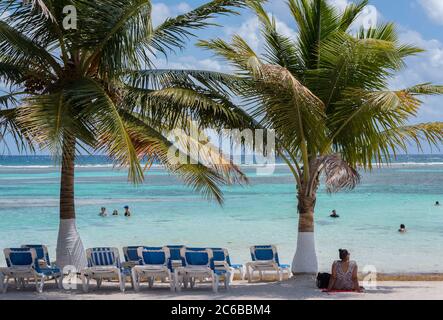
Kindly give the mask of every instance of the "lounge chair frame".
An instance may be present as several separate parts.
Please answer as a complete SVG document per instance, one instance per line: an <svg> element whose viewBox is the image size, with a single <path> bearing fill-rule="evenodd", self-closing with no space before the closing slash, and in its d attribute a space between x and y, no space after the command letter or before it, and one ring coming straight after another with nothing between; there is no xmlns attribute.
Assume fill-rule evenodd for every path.
<svg viewBox="0 0 443 320"><path fill-rule="evenodd" d="M206 280L210 280L212 285L212 289L214 293L217 293L220 280L220 273L214 271L211 267L211 263L213 260L213 251L210 249L204 249L186 248L186 247L181 249L181 256L185 258L186 266L184 267L176 268L174 271L175 273L174 277L176 282L176 291L181 292L181 282L186 289L188 282L190 285L191 289L195 287L196 280L200 280L202 282ZM187 257L187 253L192 254L204 253L207 254L207 264L203 265L195 265L191 264ZM225 285L229 286L230 273L227 270L227 275L225 278Z"/></svg>

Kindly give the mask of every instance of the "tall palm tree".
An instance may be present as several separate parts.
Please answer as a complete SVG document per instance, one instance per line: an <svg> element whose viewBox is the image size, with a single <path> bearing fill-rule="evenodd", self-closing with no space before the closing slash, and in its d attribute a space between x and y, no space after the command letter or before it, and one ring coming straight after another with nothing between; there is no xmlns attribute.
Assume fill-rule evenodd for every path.
<svg viewBox="0 0 443 320"><path fill-rule="evenodd" d="M293 273L316 273L318 268L314 237L314 214L321 175L325 176L324 182L328 191L333 192L353 188L361 181L357 168L371 169L373 161L384 163L389 162L398 151L407 151L409 141L420 147L425 143L438 146L443 140L443 122L411 124L421 105L420 96L443 93L443 87L429 84L422 84L396 91L389 89L389 80L405 66L405 59L422 51L417 47L400 43L393 24L388 23L353 33L351 26L369 1L348 5L343 12L339 12L325 0L288 0L288 10L294 19L298 33L290 37L279 32L274 18L268 15L260 3L251 4L261 23L261 32L264 43L264 54L258 55L241 36L234 36L229 43L221 39L199 42L200 46L212 51L232 64L240 81L233 87L236 94L242 98L251 118L256 120L256 126L276 130L278 151L289 167L294 176L297 189L299 223L297 248L292 267Z"/></svg>
<svg viewBox="0 0 443 320"><path fill-rule="evenodd" d="M210 20L218 14L233 14L246 3L241 0L214 0L186 14L171 18L154 28L151 22L151 0L42 0L34 1L10 0L0 2L0 11L4 17L0 22L0 80L9 86L11 92L0 97L0 143L4 135L11 135L21 150L49 150L61 166L60 207L60 224L57 247L57 261L60 266L73 265L79 269L87 265L84 249L75 225L74 180L76 154L81 151L106 153L118 165L128 167L130 182L139 183L144 179L144 169L140 162L143 158L150 165L154 160L162 163L172 172L177 174L192 188L221 203L223 199L220 187L225 184L246 182L246 178L236 166L204 141L193 141L201 150L198 159L184 163L171 162L174 155L192 157L183 146L167 138L168 130L179 128L189 131L195 126L211 125L215 128L221 128L223 124L235 126L243 121L240 113L228 103L225 92L217 85L222 80L229 81L229 77L200 71L158 70L153 67L153 58L159 54L166 54L175 49L182 49L193 31L213 24ZM63 29L63 7L73 4L77 10L78 30Z"/></svg>

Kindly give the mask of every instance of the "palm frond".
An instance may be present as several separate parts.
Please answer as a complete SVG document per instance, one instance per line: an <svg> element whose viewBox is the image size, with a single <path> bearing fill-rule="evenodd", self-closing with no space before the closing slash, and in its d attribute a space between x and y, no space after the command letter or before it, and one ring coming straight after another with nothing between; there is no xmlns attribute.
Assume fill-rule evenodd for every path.
<svg viewBox="0 0 443 320"><path fill-rule="evenodd" d="M178 175L188 186L201 193L208 199L216 199L221 205L223 202L223 196L219 185L226 185L237 182L247 182L246 178L240 170L211 146L192 139L191 137L182 138L177 145L172 142L160 132L155 129L138 117L128 112L122 112L122 116L127 125L129 134L139 157L152 159L149 162L156 160L160 161L168 170ZM187 150L201 150L203 153L199 155L189 153ZM192 144L192 148L187 145L183 145L184 141ZM184 161L176 161L181 158Z"/></svg>
<svg viewBox="0 0 443 320"><path fill-rule="evenodd" d="M261 3L256 2L251 4L251 6L254 10L261 23L261 32L265 42L265 50L264 59L268 64L279 65L289 70L293 75L300 75L304 67L305 66L301 65L300 53L295 42L290 38L281 34L277 29L277 24L275 18L268 15Z"/></svg>
<svg viewBox="0 0 443 320"><path fill-rule="evenodd" d="M33 8L38 8L39 11L47 18L54 19L54 17L52 15L52 14L45 3L45 1L43 0L22 0L24 4L27 4L31 2Z"/></svg>
<svg viewBox="0 0 443 320"><path fill-rule="evenodd" d="M0 62L2 62L20 66L39 64L41 70L52 68L57 72L61 72L61 67L52 55L39 45L22 33L12 27L4 21L0 21Z"/></svg>
<svg viewBox="0 0 443 320"><path fill-rule="evenodd" d="M399 149L404 152L408 152L409 147L412 145L422 152L424 151L423 146L425 144L432 148L439 150L443 142L443 122L435 122L431 123L426 123L410 125L400 126L381 132L381 139L385 141L395 152Z"/></svg>
<svg viewBox="0 0 443 320"><path fill-rule="evenodd" d="M218 15L237 14L236 9L247 7L248 0L213 0L187 13L178 16L174 18L169 18L156 28L151 39L149 39L150 45L156 50L164 54L177 48L183 48L188 39L195 36L193 31L210 26L215 26L216 24L210 21ZM258 2L262 0L254 0Z"/></svg>
<svg viewBox="0 0 443 320"><path fill-rule="evenodd" d="M211 71L199 70L167 69L145 69L147 70L129 71L124 74L125 80L130 86L138 88L154 90L159 90L166 87L167 88L179 84L194 84L197 82L208 88L215 90L221 93L227 94L227 89L231 89L237 87L240 80L236 77L232 75L224 73Z"/></svg>
<svg viewBox="0 0 443 320"><path fill-rule="evenodd" d="M324 156L316 158L311 165L311 167L316 169L319 174L325 174L325 184L329 193L334 193L338 192L342 190L351 190L355 188L360 182L361 178L358 172L338 155L334 154L332 155Z"/></svg>
<svg viewBox="0 0 443 320"><path fill-rule="evenodd" d="M259 76L244 93L253 105L251 112L252 116L257 119L264 119L259 122L264 125L264 127L273 129L277 132L279 139L286 142L288 147L297 149L297 147L308 141L312 142L311 147L313 152L319 148L324 143L322 133L323 127L324 105L309 89L304 86L286 69L278 66L268 65L262 65L259 70Z"/></svg>
<svg viewBox="0 0 443 320"><path fill-rule="evenodd" d="M363 12L364 8L368 5L369 1L370 0L363 0L358 3L352 3L346 6L346 7L340 18L340 25L339 29L343 31L347 31L349 28L355 21L359 15Z"/></svg>
<svg viewBox="0 0 443 320"><path fill-rule="evenodd" d="M288 3L290 11L295 20L299 34L298 46L300 51L303 62L307 69L314 69L318 67L319 57L318 52L318 48L323 41L336 32L339 25L339 21L336 13L334 7L329 4L326 0L318 0L314 1L308 0L289 0Z"/></svg>
<svg viewBox="0 0 443 320"><path fill-rule="evenodd" d="M413 86L409 88L404 89L403 91L409 93L413 95L420 95L418 96L425 95L439 95L443 94L443 86L441 85L434 85L430 83L423 83L425 84L421 84Z"/></svg>
<svg viewBox="0 0 443 320"><path fill-rule="evenodd" d="M28 133L27 129L21 126L17 119L18 117L18 108L10 108L8 109L0 110L0 144L2 144L8 149L9 149L7 137L10 137L14 144L17 150L20 152L27 150L34 152L34 143L31 136Z"/></svg>
<svg viewBox="0 0 443 320"><path fill-rule="evenodd" d="M137 50L137 44L142 42L151 37L152 33L151 14L152 9L150 0L130 0L123 2L119 1L99 0L95 1L79 0L79 4L83 12L81 16L83 26L81 30L83 41L79 45L91 47L91 53L89 57L85 62L85 66L93 69L97 68L99 72L110 73L120 73L125 70L132 68L139 68L142 63L149 64L150 60L148 55L145 51Z"/></svg>
<svg viewBox="0 0 443 320"><path fill-rule="evenodd" d="M124 122L119 113L119 108L100 84L91 79L82 79L67 90L67 100L72 109L78 109L76 118L83 121L91 124L97 138L97 144L96 149L104 151L119 164L128 167L129 175L130 180L136 183L143 181L143 173L138 160L136 152Z"/></svg>

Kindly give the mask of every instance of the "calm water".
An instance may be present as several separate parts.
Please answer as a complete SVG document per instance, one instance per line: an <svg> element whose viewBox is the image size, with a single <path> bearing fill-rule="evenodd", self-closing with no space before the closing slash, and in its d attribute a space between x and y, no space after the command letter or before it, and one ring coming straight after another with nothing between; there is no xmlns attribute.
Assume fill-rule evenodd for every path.
<svg viewBox="0 0 443 320"><path fill-rule="evenodd" d="M249 258L249 245L273 243L278 246L283 262L290 262L295 251L297 223L295 187L289 171L285 166L278 166L273 176L257 177L253 168L246 168L252 183L246 187L235 186L225 190L226 203L223 208L202 199L160 168L154 168L149 173L145 184L135 187L127 182L125 171L114 171L105 157L82 157L76 175L76 184L78 227L86 247L100 246L184 244L199 246L223 246L229 248L234 262L246 262ZM324 270L328 269L331 261L336 258L338 248L347 248L361 266L368 264L375 265L380 272L443 272L443 207L434 207L435 200L443 204L443 155L402 157L389 168L377 169L370 174L364 172L362 184L354 191L331 196L320 190L316 216L316 236L320 267ZM0 157L0 248L17 246L26 243L45 243L49 246L51 255L55 258L55 244L57 239L59 175L49 157ZM130 205L134 214L129 220L123 216L102 218L98 216L99 207L106 206L109 212L118 208L122 214L124 205ZM336 209L341 216L339 220L331 220L328 215L331 209ZM398 234L397 229L402 222L410 229L407 234Z"/></svg>

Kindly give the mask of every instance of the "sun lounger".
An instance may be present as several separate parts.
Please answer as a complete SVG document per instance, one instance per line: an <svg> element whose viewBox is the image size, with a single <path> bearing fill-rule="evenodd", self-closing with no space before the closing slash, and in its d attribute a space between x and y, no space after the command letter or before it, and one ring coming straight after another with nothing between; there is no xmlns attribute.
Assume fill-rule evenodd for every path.
<svg viewBox="0 0 443 320"><path fill-rule="evenodd" d="M130 269L135 266L141 264L141 260L138 255L138 248L144 246L130 246L126 247L123 247L123 250L125 261L122 265L124 268L128 268Z"/></svg>
<svg viewBox="0 0 443 320"><path fill-rule="evenodd" d="M229 254L227 249L221 248L210 248L213 252L213 258L215 266L221 266L229 270L231 274L231 278L230 281L232 282L234 278L235 272L238 271L240 275L240 279L243 280L244 276L243 265L239 264L231 264L231 262Z"/></svg>
<svg viewBox="0 0 443 320"><path fill-rule="evenodd" d="M278 281L282 281L282 277L285 272L289 278L291 274L290 267L291 266L280 264L277 249L274 245L265 245L263 246L253 246L250 248L252 261L246 264L247 277L249 282L253 281L252 280L253 274L255 271L259 272L260 280L263 280L263 274L269 271L276 272L276 274Z"/></svg>
<svg viewBox="0 0 443 320"><path fill-rule="evenodd" d="M181 289L180 283L181 281L186 288L186 284L189 283L191 288L195 288L196 280L202 281L207 280L211 281L213 291L217 294L220 278L223 276L225 280L225 284L228 288L230 276L230 271L226 270L215 270L213 259L213 252L211 249L203 248L188 248L186 247L181 249L181 255L185 261L185 266L175 269L176 288L179 292Z"/></svg>
<svg viewBox="0 0 443 320"><path fill-rule="evenodd" d="M40 245L42 244L36 245L29 244L27 245L22 245L22 248L34 248L36 251L38 262L39 260L39 265L44 268L54 268L56 267L55 262L51 262L50 259L47 247L44 245Z"/></svg>
<svg viewBox="0 0 443 320"><path fill-rule="evenodd" d="M169 265L169 267L172 271L173 272L175 268L185 266L185 262L184 257L181 256L181 250L186 247L183 245L168 245L166 246L169 250L170 254Z"/></svg>
<svg viewBox="0 0 443 320"><path fill-rule="evenodd" d="M150 288L153 287L156 278L161 278L162 280L169 279L170 287L171 291L175 291L175 282L169 267L170 257L170 253L168 247L138 247L138 256L141 262L141 265L137 265L132 268L132 280L134 284L134 289L139 292L141 279L147 278Z"/></svg>
<svg viewBox="0 0 443 320"><path fill-rule="evenodd" d="M58 268L50 267L45 268L40 266L37 253L34 248L8 248L3 250L6 260L7 268L2 268L0 272L3 276L2 277L1 287L3 294L7 291L9 280L14 278L18 289L21 289L29 279L34 279L37 292L43 292L44 285L46 280L54 279L60 290L62 286L62 274Z"/></svg>
<svg viewBox="0 0 443 320"><path fill-rule="evenodd" d="M107 279L111 280L115 279L119 281L121 293L125 291L125 277L130 274L125 274L126 271L121 267L119 252L117 248L103 247L105 248L95 248L87 249L86 253L88 261L88 267L81 271L81 276L84 292L88 292L89 288L89 283L91 279L96 280L99 289L103 280Z"/></svg>

